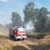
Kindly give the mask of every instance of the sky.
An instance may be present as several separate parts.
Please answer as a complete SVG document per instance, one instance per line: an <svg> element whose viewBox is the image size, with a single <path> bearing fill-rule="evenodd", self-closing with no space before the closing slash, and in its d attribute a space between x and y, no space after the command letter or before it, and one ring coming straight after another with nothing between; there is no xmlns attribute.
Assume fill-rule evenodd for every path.
<svg viewBox="0 0 50 50"><path fill-rule="evenodd" d="M34 2L35 3L35 7L40 8L43 6L47 8L48 8L49 12L50 10L50 0L0 0L0 24L6 25L5 24L11 23L12 12L18 12L22 18L24 17L23 10L26 4L30 2Z"/></svg>

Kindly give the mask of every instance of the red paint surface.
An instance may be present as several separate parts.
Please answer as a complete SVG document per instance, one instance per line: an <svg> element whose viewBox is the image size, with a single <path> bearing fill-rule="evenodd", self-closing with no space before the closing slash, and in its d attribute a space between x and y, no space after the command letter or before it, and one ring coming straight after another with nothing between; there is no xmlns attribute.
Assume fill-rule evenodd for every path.
<svg viewBox="0 0 50 50"><path fill-rule="evenodd" d="M26 33L24 32L16 32L16 35L26 35Z"/></svg>

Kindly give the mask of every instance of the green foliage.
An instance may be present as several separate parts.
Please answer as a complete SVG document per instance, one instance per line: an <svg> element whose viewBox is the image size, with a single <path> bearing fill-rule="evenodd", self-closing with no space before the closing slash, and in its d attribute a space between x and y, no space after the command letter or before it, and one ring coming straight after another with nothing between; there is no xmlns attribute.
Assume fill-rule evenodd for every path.
<svg viewBox="0 0 50 50"><path fill-rule="evenodd" d="M45 30L47 22L47 16L48 18L47 14L48 12L47 8L43 7L42 8L38 10L37 8L35 12L35 17L37 21L35 22L35 26L36 30L42 32L47 30ZM38 28L38 26L39 26L39 27Z"/></svg>
<svg viewBox="0 0 50 50"><path fill-rule="evenodd" d="M50 12L49 12L48 12L47 8L43 7L39 8L39 9L34 7L34 3L33 2L29 2L25 7L24 12L25 18L24 19L24 23L26 23L30 21L32 21L34 25L35 29L35 31L39 32L43 32L50 31L50 20L48 23L48 15L47 17L48 13L49 13L50 13ZM18 25L16 26L22 25L21 17L20 16L17 12L13 12L12 15L11 21L12 19L12 25L14 26Z"/></svg>
<svg viewBox="0 0 50 50"><path fill-rule="evenodd" d="M24 12L25 18L24 17L25 21L26 22L27 22L31 20L32 20L36 30L36 31L40 32L38 31L43 32L44 31L45 33L46 29L46 27L48 16L47 17L48 13L48 12L47 8L43 7L40 9L36 8L35 10L34 5L34 3L31 2L29 3L25 6Z"/></svg>
<svg viewBox="0 0 50 50"><path fill-rule="evenodd" d="M34 11L35 13L34 7L34 3L31 2L29 3L25 6L24 12L25 18L25 22L27 22L34 19L34 14L35 16Z"/></svg>
<svg viewBox="0 0 50 50"><path fill-rule="evenodd" d="M13 12L12 15L12 19L11 17L12 23L13 26L17 26L21 25L22 21L20 16L17 12Z"/></svg>

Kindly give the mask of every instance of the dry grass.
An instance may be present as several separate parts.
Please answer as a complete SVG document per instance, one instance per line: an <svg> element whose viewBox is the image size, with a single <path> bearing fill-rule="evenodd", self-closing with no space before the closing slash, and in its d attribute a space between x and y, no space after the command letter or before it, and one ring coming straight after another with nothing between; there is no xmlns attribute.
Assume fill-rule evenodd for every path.
<svg viewBox="0 0 50 50"><path fill-rule="evenodd" d="M49 45L50 43L50 35L49 35L45 36L45 37L41 39L37 39L32 37L27 39L28 40L20 41L14 41L10 39L9 38L4 36L0 36L0 50L28 50L29 46L28 48L28 45L35 46L33 45L37 46L44 45ZM7 32L8 34L8 29L5 27L0 27L0 31L3 35L4 34L8 35ZM39 34L37 32L33 32L32 34L33 36L37 36ZM34 47L29 47L32 48L33 48ZM48 34L47 32L46 34ZM2 33L2 32L3 32L4 33ZM32 50L33 50L34 49L32 49ZM35 48L35 50L36 50L36 49Z"/></svg>
<svg viewBox="0 0 50 50"><path fill-rule="evenodd" d="M6 37L2 36L0 36L0 50L5 50L12 49L10 48L16 45L16 43L14 41L10 40Z"/></svg>
<svg viewBox="0 0 50 50"><path fill-rule="evenodd" d="M0 36L0 50L23 50L21 49L25 50L29 50L27 48L27 44L26 40L22 41L14 41L10 39L9 38L4 36ZM28 43L29 43L29 42L28 41ZM26 47L25 48L25 46L26 46Z"/></svg>
<svg viewBox="0 0 50 50"><path fill-rule="evenodd" d="M25 46L29 45L33 46L33 45L37 46L44 45L49 45L50 43L50 35L45 36L43 39L41 39L29 38L27 40L21 41L14 41L10 39L9 38L4 36L0 36L0 50L23 50L21 49L25 50L29 50L23 46L27 45Z"/></svg>
<svg viewBox="0 0 50 50"><path fill-rule="evenodd" d="M40 44L40 45L44 44L42 45L46 45L50 44L50 35L47 35L49 36L45 36L42 40L41 38L39 42Z"/></svg>

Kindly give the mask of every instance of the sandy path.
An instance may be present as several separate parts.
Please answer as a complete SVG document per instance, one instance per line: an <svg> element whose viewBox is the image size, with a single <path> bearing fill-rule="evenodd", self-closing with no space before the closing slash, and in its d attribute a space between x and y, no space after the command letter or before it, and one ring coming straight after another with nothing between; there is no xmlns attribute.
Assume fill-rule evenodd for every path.
<svg viewBox="0 0 50 50"><path fill-rule="evenodd" d="M31 50L31 48L22 42L18 42L18 44L24 47L29 50Z"/></svg>

